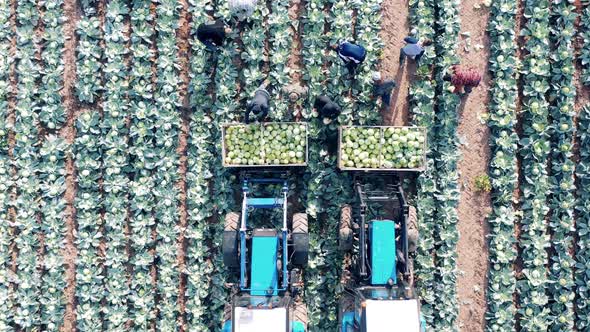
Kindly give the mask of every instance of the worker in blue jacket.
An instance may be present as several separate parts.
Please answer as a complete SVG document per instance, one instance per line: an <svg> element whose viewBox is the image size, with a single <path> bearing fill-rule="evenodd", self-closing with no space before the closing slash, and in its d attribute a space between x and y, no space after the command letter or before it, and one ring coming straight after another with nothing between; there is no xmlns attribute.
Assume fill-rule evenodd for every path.
<svg viewBox="0 0 590 332"><path fill-rule="evenodd" d="M399 61L400 67L404 62L405 58L408 57L418 62L425 52L425 48L432 45L432 41L428 39L420 40L414 37L409 36L403 39L407 46L401 47Z"/></svg>
<svg viewBox="0 0 590 332"><path fill-rule="evenodd" d="M347 41L343 41L338 45L333 47L338 53L338 55L343 61L349 71L350 75L354 75L356 69L365 59L367 54L366 50L363 46L352 43Z"/></svg>

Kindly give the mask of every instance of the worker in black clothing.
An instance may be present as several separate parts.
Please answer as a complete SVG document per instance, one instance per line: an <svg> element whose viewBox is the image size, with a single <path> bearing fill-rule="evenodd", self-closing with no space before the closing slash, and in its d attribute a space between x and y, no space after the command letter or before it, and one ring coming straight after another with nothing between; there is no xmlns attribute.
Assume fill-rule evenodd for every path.
<svg viewBox="0 0 590 332"><path fill-rule="evenodd" d="M380 72L375 72L372 74L373 86L373 93L374 97L382 99L383 106L386 111L389 108L391 99L391 94L393 90L396 86L396 82L393 80L386 80L382 79Z"/></svg>
<svg viewBox="0 0 590 332"><path fill-rule="evenodd" d="M319 116L323 119L324 124L329 124L339 116L341 112L341 108L328 97L326 96L321 96L315 99L314 107L317 111Z"/></svg>
<svg viewBox="0 0 590 332"><path fill-rule="evenodd" d="M206 46L208 50L213 52L217 51L217 48L222 46L227 33L228 35L232 30L225 26L224 22L220 20L215 20L217 21L206 23L200 24L197 29L197 36L198 40L202 42Z"/></svg>
<svg viewBox="0 0 590 332"><path fill-rule="evenodd" d="M269 103L270 95L266 88L268 85L269 81L267 80L256 90L253 98L247 106L247 110L245 116L245 123L250 123L250 114L251 112L258 121L263 121L267 117L269 110Z"/></svg>
<svg viewBox="0 0 590 332"><path fill-rule="evenodd" d="M363 46L352 43L347 41L342 41L338 46L332 46L338 53L338 55L342 60L349 71L350 75L354 75L358 66L365 60L367 54L366 50Z"/></svg>

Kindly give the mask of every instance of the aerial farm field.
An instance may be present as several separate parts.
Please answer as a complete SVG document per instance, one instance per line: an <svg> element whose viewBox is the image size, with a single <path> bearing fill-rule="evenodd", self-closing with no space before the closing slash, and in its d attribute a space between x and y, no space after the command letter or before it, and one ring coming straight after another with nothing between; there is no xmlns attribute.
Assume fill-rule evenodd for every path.
<svg viewBox="0 0 590 332"><path fill-rule="evenodd" d="M243 121L245 107L262 80L270 80L271 102L270 122L307 122L309 136L307 165L302 176L292 176L291 202L309 215L309 263L302 274L309 332L338 332L338 308L347 256L338 251L340 207L353 201L352 175L337 168L338 155L329 147L341 125L388 125L425 127L426 138L412 132L408 138L417 148L426 140L426 170L404 176L409 202L417 208L419 237L414 260L415 285L427 331L590 331L590 97L590 6L578 0L260 0L249 24L234 30L214 56L196 38L197 25L213 19L230 17L226 0L0 0L0 331L222 331L224 305L231 300L227 282L236 282L223 263L221 248L224 215L240 209L239 178L222 164L221 124ZM453 92L443 73L457 62L482 72L482 83L463 99ZM352 80L331 46L343 40L354 41L367 49L367 57ZM409 34L434 41L419 63L397 64L404 37ZM372 71L397 81L390 110L384 112L372 93ZM302 161L304 148L290 153L282 144L299 144L299 129L290 131L296 137L262 146L270 160ZM325 94L343 108L338 120L326 125L312 110L315 97ZM292 83L309 88L307 94L295 103L281 89ZM350 161L350 166L371 167L372 151L359 153L368 160ZM242 141L241 133L231 132L236 145ZM234 153L230 162L248 163ZM419 166L417 157L403 166Z"/></svg>

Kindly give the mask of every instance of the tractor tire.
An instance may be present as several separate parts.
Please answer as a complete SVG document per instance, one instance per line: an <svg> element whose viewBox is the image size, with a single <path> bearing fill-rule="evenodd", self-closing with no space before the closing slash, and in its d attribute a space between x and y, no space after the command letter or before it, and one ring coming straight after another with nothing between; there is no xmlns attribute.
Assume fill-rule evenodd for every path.
<svg viewBox="0 0 590 332"><path fill-rule="evenodd" d="M292 239L293 245L292 262L294 265L303 267L303 266L307 265L309 253L309 241L308 226L307 215L304 213L296 213L293 217L293 224Z"/></svg>
<svg viewBox="0 0 590 332"><path fill-rule="evenodd" d="M350 205L344 205L341 209L339 229L339 247L340 251L344 252L348 252L352 249L353 243L353 236L354 236L352 228L352 209Z"/></svg>
<svg viewBox="0 0 590 332"><path fill-rule="evenodd" d="M414 262L412 258L410 258L407 264L408 266L408 278L407 283L412 287L414 287Z"/></svg>
<svg viewBox="0 0 590 332"><path fill-rule="evenodd" d="M303 325L306 332L308 331L308 326L307 309L306 304L301 301L296 301L294 305L293 320L293 322L301 322Z"/></svg>
<svg viewBox="0 0 590 332"><path fill-rule="evenodd" d="M410 206L407 221L408 246L408 251L413 254L417 249L419 235L418 228L418 223L417 212L414 206Z"/></svg>
<svg viewBox="0 0 590 332"><path fill-rule="evenodd" d="M239 265L239 254L238 249L239 245L238 240L238 234L240 215L239 213L231 212L226 215L225 220L222 245L223 259L225 266L231 269L237 268Z"/></svg>
<svg viewBox="0 0 590 332"><path fill-rule="evenodd" d="M230 303L226 303L224 307L224 323L232 319L232 306Z"/></svg>

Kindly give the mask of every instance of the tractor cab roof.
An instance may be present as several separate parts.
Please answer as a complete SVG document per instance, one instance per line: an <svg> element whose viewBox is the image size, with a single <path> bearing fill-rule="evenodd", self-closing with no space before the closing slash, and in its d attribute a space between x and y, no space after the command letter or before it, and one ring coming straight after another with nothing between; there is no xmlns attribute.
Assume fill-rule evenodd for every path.
<svg viewBox="0 0 590 332"><path fill-rule="evenodd" d="M377 332L420 332L420 317L418 299L410 299L408 300L365 300L365 313L366 331Z"/></svg>

